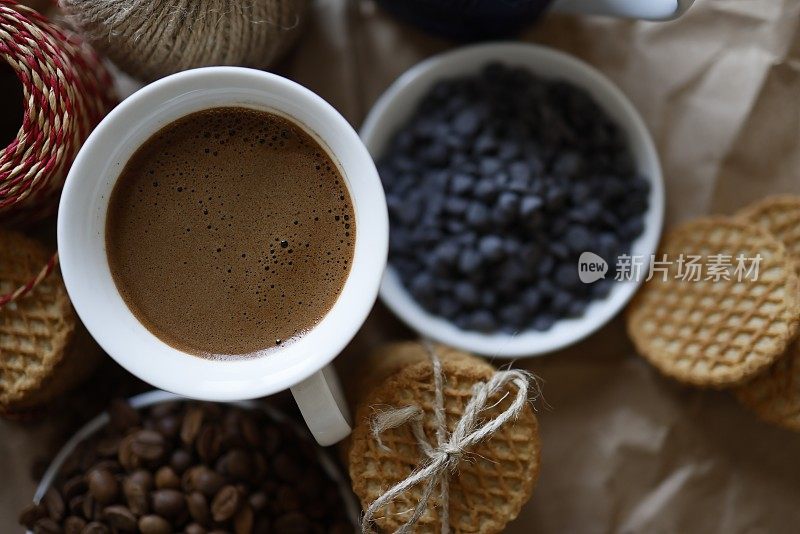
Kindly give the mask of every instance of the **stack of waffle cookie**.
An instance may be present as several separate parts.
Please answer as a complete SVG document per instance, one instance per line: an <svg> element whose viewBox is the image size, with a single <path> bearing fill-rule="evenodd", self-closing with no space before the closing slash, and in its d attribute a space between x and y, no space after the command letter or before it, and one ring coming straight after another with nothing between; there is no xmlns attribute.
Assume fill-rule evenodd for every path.
<svg viewBox="0 0 800 534"><path fill-rule="evenodd" d="M399 342L380 346L362 361L360 385L352 391L357 403L355 429L349 441L348 465L354 491L360 499L365 510L392 486L406 479L426 461L410 425L403 425L383 431L381 441L374 439L372 419L379 410L417 405L424 412L423 429L430 443L437 443L437 428L434 415L435 391L432 365L423 344L416 342ZM491 436L465 451L456 469L448 475L448 509L445 517L438 489L428 502L425 512L408 531L423 534L444 532L442 524L446 517L450 533L491 533L503 532L507 523L517 517L522 507L530 498L539 473L541 448L538 423L532 404L528 403L516 419L499 427ZM438 344L435 350L441 362L444 387L442 391L447 435L451 434L464 416L466 406L475 393L476 384L488 382L497 370L485 360ZM425 485L420 483L407 488L395 499L377 511L374 520L380 532L395 532L405 524L422 498ZM489 400L488 408L478 416L482 419L493 419L510 405L514 390Z"/></svg>
<svg viewBox="0 0 800 534"><path fill-rule="evenodd" d="M678 227L666 236L649 270L648 279L629 307L627 317L628 332L639 353L663 373L687 384L704 387L731 388L741 402L765 420L800 431L800 341L796 340L800 321L800 197L780 196L768 198L743 210L732 217L711 217L695 220Z"/></svg>
<svg viewBox="0 0 800 534"><path fill-rule="evenodd" d="M0 416L16 419L27 418L38 412L56 397L82 380L92 371L101 357L101 353L77 319L60 275L56 270L43 279L33 290L0 308ZM41 244L15 232L0 231L0 294L7 294L30 281L47 261L51 255Z"/></svg>

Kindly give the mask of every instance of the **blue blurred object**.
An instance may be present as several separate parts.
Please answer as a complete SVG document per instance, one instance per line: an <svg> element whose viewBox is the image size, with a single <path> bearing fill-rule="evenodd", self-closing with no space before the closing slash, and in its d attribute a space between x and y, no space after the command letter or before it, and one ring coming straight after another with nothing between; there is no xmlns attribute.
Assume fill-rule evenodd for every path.
<svg viewBox="0 0 800 534"><path fill-rule="evenodd" d="M384 9L400 19L430 32L454 39L468 41L500 38L514 35L530 24L551 4L551 0L376 0Z"/></svg>

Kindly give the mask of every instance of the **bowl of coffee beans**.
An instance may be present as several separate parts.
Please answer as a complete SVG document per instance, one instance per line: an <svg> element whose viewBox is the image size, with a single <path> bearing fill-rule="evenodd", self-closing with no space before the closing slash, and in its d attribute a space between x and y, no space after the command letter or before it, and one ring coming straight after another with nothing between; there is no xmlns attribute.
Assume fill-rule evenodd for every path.
<svg viewBox="0 0 800 534"><path fill-rule="evenodd" d="M119 532L208 534L215 533L351 533L357 530L358 508L348 484L332 460L297 425L271 406L253 402L231 404L195 402L159 390L125 400L114 401L107 411L86 424L66 443L45 473L30 506L21 513L20 522L32 532L108 534Z"/></svg>
<svg viewBox="0 0 800 534"><path fill-rule="evenodd" d="M383 302L421 335L471 352L498 357L523 357L549 353L579 341L605 324L626 305L647 272L662 229L664 198L662 173L656 149L642 118L622 92L600 72L569 55L536 45L517 43L490 43L461 48L423 61L397 79L372 108L360 132L377 165L386 194L390 217L390 261L379 292Z"/></svg>

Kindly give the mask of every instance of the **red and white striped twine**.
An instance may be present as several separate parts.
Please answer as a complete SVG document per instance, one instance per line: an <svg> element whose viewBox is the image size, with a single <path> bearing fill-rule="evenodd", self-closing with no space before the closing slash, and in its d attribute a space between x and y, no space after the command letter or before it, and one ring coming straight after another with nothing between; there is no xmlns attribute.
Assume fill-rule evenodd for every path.
<svg viewBox="0 0 800 534"><path fill-rule="evenodd" d="M91 131L117 101L111 77L97 54L76 34L59 28L33 10L10 0L0 0L0 60L8 63L16 74L23 88L23 122L14 140L0 151L0 221L18 224L44 218L55 211L67 172L78 150ZM27 293L52 270L58 260L55 255L34 280L8 295L0 296L0 307Z"/></svg>
<svg viewBox="0 0 800 534"><path fill-rule="evenodd" d="M24 296L32 290L43 280L49 275L58 263L58 258L57 254L54 254L47 263L34 278L24 285L18 288L12 292L5 295L0 295L0 309L11 302L16 300Z"/></svg>

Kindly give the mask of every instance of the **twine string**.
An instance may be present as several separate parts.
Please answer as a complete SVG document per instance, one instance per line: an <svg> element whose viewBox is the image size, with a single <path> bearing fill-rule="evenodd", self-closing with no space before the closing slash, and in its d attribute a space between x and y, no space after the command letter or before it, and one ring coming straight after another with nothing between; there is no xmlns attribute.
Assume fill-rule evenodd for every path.
<svg viewBox="0 0 800 534"><path fill-rule="evenodd" d="M0 146L0 219L5 223L21 224L41 219L54 212L68 170L80 146L94 127L112 106L116 99L111 78L98 56L75 34L61 29L33 10L12 0L0 0L0 62L8 63L22 88L22 121L16 137L5 146Z"/></svg>
<svg viewBox="0 0 800 534"><path fill-rule="evenodd" d="M424 430L425 411L417 406L407 406L377 413L371 423L372 435L381 449L388 451L381 438L384 431L408 425L427 461L407 478L397 483L374 501L367 509L362 520L362 533L374 532L373 525L376 512L416 485L424 483L422 494L409 519L396 530L396 534L410 533L426 510L431 497L438 485L441 527L441 534L449 534L449 482L451 474L469 449L496 433L504 424L517 418L528 401L529 386L536 383L534 377L525 371L508 369L496 372L486 383L480 382L473 386L472 395L452 433L447 437L446 413L444 405L444 382L441 363L432 344L426 339L423 343L432 363L434 386L434 420L436 427L436 445L431 445ZM481 414L497 404L488 405L489 399L498 394L506 392L509 384L518 388L513 400L505 410L495 418L482 422Z"/></svg>
<svg viewBox="0 0 800 534"><path fill-rule="evenodd" d="M210 65L237 65L263 68L267 67L288 48L306 11L306 0L160 0L58 0L69 20L122 69L138 77L149 80L191 68Z"/></svg>
<svg viewBox="0 0 800 534"><path fill-rule="evenodd" d="M0 309L13 302L23 297L31 291L50 274L58 263L58 256L56 252L50 259L44 267L39 272L36 276L24 285L19 287L10 293L4 295L0 295Z"/></svg>

